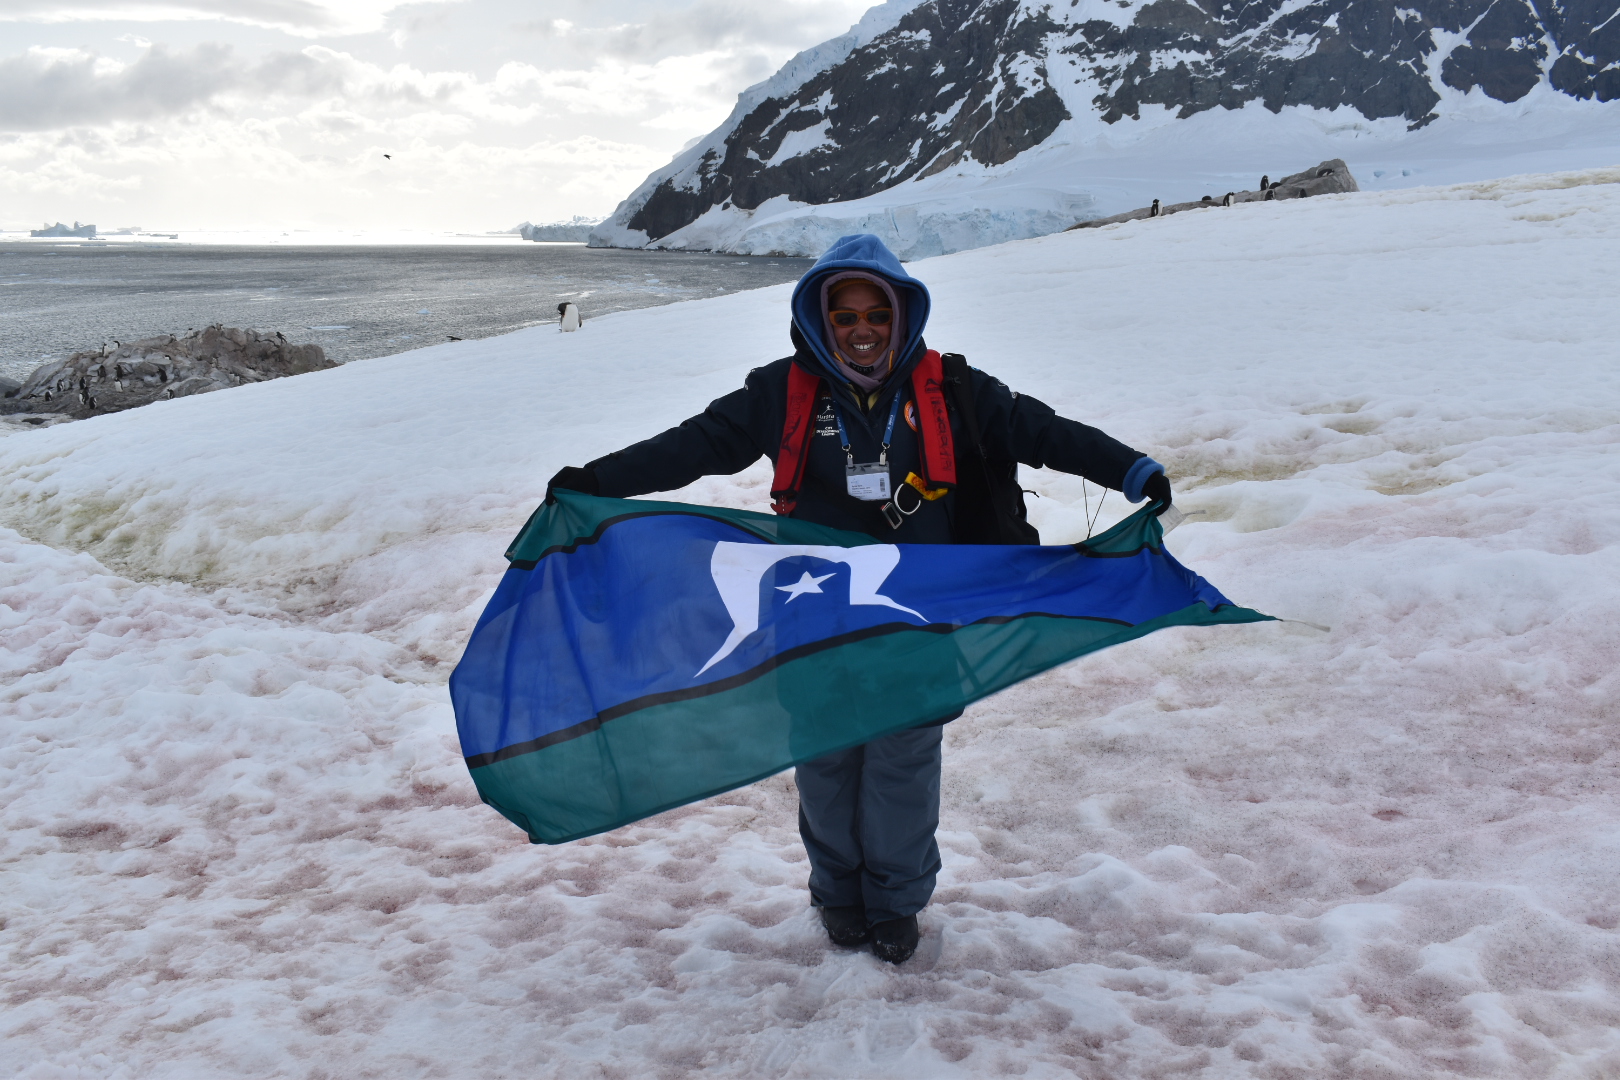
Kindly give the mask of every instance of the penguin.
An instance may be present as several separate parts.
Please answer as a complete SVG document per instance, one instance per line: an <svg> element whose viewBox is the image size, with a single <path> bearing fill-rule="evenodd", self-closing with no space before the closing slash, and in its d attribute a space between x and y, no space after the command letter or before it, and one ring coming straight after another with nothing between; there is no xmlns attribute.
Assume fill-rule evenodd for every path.
<svg viewBox="0 0 1620 1080"><path fill-rule="evenodd" d="M1264 197L1265 201L1271 201L1275 199L1275 189L1266 189Z"/></svg>
<svg viewBox="0 0 1620 1080"><path fill-rule="evenodd" d="M1235 193L1231 192L1227 192L1223 197L1220 204L1224 207L1229 207L1235 205Z"/></svg>
<svg viewBox="0 0 1620 1080"><path fill-rule="evenodd" d="M1211 203L1214 201L1212 196L1205 195L1201 197L1201 203Z"/></svg>
<svg viewBox="0 0 1620 1080"><path fill-rule="evenodd" d="M564 302L557 305L560 318L560 329L565 332L576 331L581 328L582 320L577 306L571 302Z"/></svg>
<svg viewBox="0 0 1620 1080"><path fill-rule="evenodd" d="M1269 190L1270 185L1269 180L1269 174L1262 176L1260 183L1260 190L1263 192Z"/></svg>
<svg viewBox="0 0 1620 1080"><path fill-rule="evenodd" d="M1156 217L1161 216L1161 201L1155 197L1149 210L1149 217Z"/></svg>

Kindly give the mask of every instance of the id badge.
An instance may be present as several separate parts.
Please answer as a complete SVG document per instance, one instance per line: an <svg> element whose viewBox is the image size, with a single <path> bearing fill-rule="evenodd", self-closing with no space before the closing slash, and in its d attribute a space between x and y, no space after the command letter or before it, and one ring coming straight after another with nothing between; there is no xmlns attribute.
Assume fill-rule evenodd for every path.
<svg viewBox="0 0 1620 1080"><path fill-rule="evenodd" d="M865 464L846 463L846 480L848 495L864 501L885 501L891 497L891 483L887 462Z"/></svg>

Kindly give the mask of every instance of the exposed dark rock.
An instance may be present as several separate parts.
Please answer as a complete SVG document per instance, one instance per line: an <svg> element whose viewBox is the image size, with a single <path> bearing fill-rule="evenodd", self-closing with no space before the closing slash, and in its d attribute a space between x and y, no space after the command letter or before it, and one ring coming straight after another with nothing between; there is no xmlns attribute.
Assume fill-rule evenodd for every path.
<svg viewBox="0 0 1620 1080"><path fill-rule="evenodd" d="M0 402L0 414L32 413L66 415L76 419L127 409L170 398L180 397L337 366L318 345L293 345L280 334L215 326L179 338L171 335L148 338L115 348L84 351L37 368L17 389Z"/></svg>
<svg viewBox="0 0 1620 1080"><path fill-rule="evenodd" d="M1556 57L1549 70L1549 83L1556 89L1577 98L1603 101L1620 100L1620 25L1615 0L1568 0L1558 5L1544 2L1538 4L1556 48Z"/></svg>
<svg viewBox="0 0 1620 1080"><path fill-rule="evenodd" d="M1156 199L1152 205L1109 217L1091 220L1072 226L1068 231L1100 227L1121 222L1163 216L1189 210L1228 206L1250 202L1301 198L1319 195L1359 191L1358 185L1342 159L1332 159L1317 166L1283 178L1268 187L1252 191L1229 192L1220 197L1206 196L1199 200L1163 205Z"/></svg>
<svg viewBox="0 0 1620 1080"><path fill-rule="evenodd" d="M1447 85L1466 91L1478 85L1490 97L1507 102L1519 100L1533 88L1540 79L1548 51L1536 13L1523 3L1498 2L1488 9L1470 33L1467 44L1456 48L1442 65L1442 75Z"/></svg>
<svg viewBox="0 0 1620 1080"><path fill-rule="evenodd" d="M1226 0L1158 0L1138 10L1129 26L1089 20L1061 51L1084 59L1104 91L1093 100L1107 121L1139 116L1142 104L1158 104L1177 109L1182 118L1213 107L1237 108L1256 99L1274 112L1289 104L1329 109L1348 105L1370 119L1400 117L1416 128L1435 120L1440 84L1465 91L1477 86L1496 101L1511 102L1522 98L1550 67L1565 74L1551 79L1554 87L1574 96L1610 100L1620 95L1620 72L1613 67L1620 49L1620 27L1614 0L1579 0L1565 8L1545 0L1323 0L1290 10L1281 0L1252 4ZM1468 35L1435 71L1431 65L1439 49L1435 31Z"/></svg>

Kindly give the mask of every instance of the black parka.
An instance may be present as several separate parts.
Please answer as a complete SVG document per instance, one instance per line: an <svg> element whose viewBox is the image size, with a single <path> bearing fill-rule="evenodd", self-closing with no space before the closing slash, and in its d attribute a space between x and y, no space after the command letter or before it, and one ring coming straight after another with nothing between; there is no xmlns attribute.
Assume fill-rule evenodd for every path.
<svg viewBox="0 0 1620 1080"><path fill-rule="evenodd" d="M819 377L823 372L795 330L796 354L750 371L743 387L712 402L705 411L656 436L591 462L602 496L623 498L681 488L703 476L738 473L765 455L775 464L784 425L788 371L795 363ZM848 385L823 378L823 396L817 401L804 482L793 518L864 533L889 543L953 543L956 507L954 494L922 505L898 530L890 527L874 504L847 495L845 461L833 409L841 414L856 463L877 462L895 391L903 394L888 456L892 486L900 486L909 472L920 472L917 437L906 413L915 416L909 379L885 387L866 409ZM1144 455L1094 428L1060 416L1043 401L1015 392L984 371L970 369L973 402L987 457L1071 473L1113 489L1122 489L1127 471ZM953 408L952 421L960 471L966 433Z"/></svg>

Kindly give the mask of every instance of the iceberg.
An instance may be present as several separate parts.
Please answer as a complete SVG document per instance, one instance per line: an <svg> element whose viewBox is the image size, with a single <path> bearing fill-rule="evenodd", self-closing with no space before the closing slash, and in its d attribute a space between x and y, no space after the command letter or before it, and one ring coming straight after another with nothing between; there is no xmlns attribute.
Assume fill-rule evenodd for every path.
<svg viewBox="0 0 1620 1080"><path fill-rule="evenodd" d="M47 225L40 229L30 231L30 237L65 237L96 238L97 230L94 224L81 225L76 219L71 227L63 224L59 221L53 225Z"/></svg>

